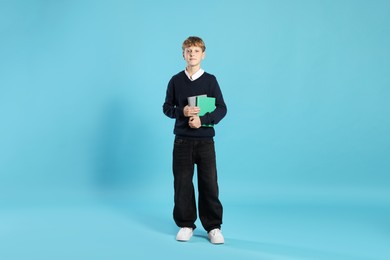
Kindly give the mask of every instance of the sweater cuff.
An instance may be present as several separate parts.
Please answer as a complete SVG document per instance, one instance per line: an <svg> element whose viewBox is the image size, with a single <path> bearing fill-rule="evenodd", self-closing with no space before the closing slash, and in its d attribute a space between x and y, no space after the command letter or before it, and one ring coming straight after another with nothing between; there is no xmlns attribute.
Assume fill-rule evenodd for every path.
<svg viewBox="0 0 390 260"><path fill-rule="evenodd" d="M184 113L183 108L179 107L177 107L175 108L176 112L176 118L183 117L184 117Z"/></svg>
<svg viewBox="0 0 390 260"><path fill-rule="evenodd" d="M203 116L201 116L199 117L201 122L201 125L208 125L212 124L209 116L209 113L207 113Z"/></svg>

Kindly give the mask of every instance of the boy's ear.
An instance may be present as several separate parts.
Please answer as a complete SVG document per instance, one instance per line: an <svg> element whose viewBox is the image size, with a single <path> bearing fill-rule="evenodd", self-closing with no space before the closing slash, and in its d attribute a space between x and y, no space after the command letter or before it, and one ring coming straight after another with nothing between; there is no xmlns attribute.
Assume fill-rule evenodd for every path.
<svg viewBox="0 0 390 260"><path fill-rule="evenodd" d="M202 56L202 60L205 58L206 54L206 52L203 52Z"/></svg>

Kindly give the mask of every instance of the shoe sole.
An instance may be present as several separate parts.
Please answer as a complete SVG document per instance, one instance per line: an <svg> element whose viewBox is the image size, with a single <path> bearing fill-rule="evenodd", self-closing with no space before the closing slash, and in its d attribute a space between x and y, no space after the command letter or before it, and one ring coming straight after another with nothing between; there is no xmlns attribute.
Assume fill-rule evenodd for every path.
<svg viewBox="0 0 390 260"><path fill-rule="evenodd" d="M188 239L180 239L176 238L177 241L182 242L188 242L191 238L193 235L192 233Z"/></svg>

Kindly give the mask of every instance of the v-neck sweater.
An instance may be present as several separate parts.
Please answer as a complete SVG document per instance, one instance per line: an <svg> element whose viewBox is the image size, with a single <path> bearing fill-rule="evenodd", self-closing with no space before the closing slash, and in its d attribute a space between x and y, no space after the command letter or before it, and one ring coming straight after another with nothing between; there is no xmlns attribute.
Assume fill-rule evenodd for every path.
<svg viewBox="0 0 390 260"><path fill-rule="evenodd" d="M219 85L215 76L206 72L196 80L192 81L189 79L183 70L171 78L168 84L165 101L163 105L163 111L166 116L176 119L174 129L174 134L179 137L188 138L209 138L215 136L215 132L214 127L201 127L197 129L190 127L188 123L190 117L185 117L183 111L184 107L189 104L187 98L192 96L205 95L209 97L214 97L216 100L216 109L212 112L200 117L201 123L209 125L216 125L223 119L227 112L227 108Z"/></svg>

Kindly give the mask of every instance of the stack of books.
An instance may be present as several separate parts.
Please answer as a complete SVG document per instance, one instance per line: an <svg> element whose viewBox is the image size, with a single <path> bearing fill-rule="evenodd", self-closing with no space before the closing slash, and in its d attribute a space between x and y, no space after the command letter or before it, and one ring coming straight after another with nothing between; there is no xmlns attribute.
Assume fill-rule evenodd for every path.
<svg viewBox="0 0 390 260"><path fill-rule="evenodd" d="M200 112L199 112L198 116L203 116L207 113L213 112L215 109L216 108L215 103L215 98L213 97L207 97L207 95L198 95L200 96L196 96L188 97L188 105L191 106L196 106L200 108ZM212 127L214 126L213 124L205 125L207 124L202 124L203 127Z"/></svg>

